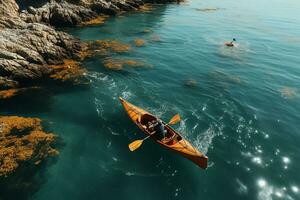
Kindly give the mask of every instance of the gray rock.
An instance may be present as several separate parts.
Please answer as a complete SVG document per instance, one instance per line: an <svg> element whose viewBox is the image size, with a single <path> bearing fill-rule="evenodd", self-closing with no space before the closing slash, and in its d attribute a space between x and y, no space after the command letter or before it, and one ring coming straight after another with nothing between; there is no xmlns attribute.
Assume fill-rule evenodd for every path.
<svg viewBox="0 0 300 200"><path fill-rule="evenodd" d="M47 3L43 6L39 8L29 7L27 11L23 11L20 16L23 20L29 23L33 23L34 22L50 24L58 27L73 26L78 25L84 21L90 20L96 17L97 13L83 6L79 5L72 4L64 1L60 2L52 1Z"/></svg>
<svg viewBox="0 0 300 200"><path fill-rule="evenodd" d="M0 88L4 88L16 86L30 80L40 79L48 76L51 70L47 65L62 64L65 59L72 59L77 58L81 50L87 47L77 39L63 32L57 31L51 26L72 26L81 24L83 22L96 18L98 14L107 14L114 15L122 11L134 10L146 3L164 3L178 0L66 0L68 1L60 0L55 1L51 0L45 3L45 0L27 1L26 10L20 11L19 7L15 0L0 0ZM30 6L29 2L35 2L34 7Z"/></svg>
<svg viewBox="0 0 300 200"><path fill-rule="evenodd" d="M4 0L0 0L0 9L1 13L0 30L0 75L2 82L7 79L18 82L24 82L30 80L39 79L48 75L51 71L48 65L63 63L63 60L69 58L75 58L80 51L83 45L79 40L63 32L57 31L53 28L43 24L37 23L27 23L22 20L16 10L18 7L14 0L7 0L3 3Z"/></svg>

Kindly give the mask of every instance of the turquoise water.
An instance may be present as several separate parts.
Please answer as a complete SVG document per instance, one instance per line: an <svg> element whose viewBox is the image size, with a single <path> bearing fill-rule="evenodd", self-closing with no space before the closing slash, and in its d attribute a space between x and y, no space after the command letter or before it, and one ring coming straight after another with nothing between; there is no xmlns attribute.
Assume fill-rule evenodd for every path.
<svg viewBox="0 0 300 200"><path fill-rule="evenodd" d="M21 106L8 106L5 113L40 117L48 122L51 130L60 136L63 143L56 161L43 169L43 181L29 198L34 200L51 199L137 199L182 199L186 200L203 199L300 199L299 150L300 138L299 127L300 57L300 2L291 0L257 1L226 1L214 0L212 1L191 1L178 5L159 6L149 13L129 13L120 17L111 18L103 25L72 29L70 33L84 40L115 39L133 46L131 52L109 55L114 58L132 59L147 63L144 67L126 67L119 71L107 69L103 66L103 56L97 55L84 61L83 66L89 70L86 76L91 85L76 88L63 86L41 92L30 101L22 101ZM176 112L181 115L183 121L173 127L182 133L192 144L209 157L209 166L207 170L202 170L192 163L177 155L158 146L149 139L138 151L131 153L127 147L128 143L144 136L129 119L118 101L119 96L159 116L167 122ZM237 38L237 46L233 48L224 47L223 42ZM135 38L145 39L146 45L142 47L133 47ZM211 11L199 10L205 8L219 8ZM145 33L145 29L152 31Z"/></svg>

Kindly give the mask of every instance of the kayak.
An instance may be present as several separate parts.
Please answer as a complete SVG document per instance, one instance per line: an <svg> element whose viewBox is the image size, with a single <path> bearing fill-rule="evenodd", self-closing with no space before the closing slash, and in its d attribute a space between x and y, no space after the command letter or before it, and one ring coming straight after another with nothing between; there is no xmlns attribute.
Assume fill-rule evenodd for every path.
<svg viewBox="0 0 300 200"><path fill-rule="evenodd" d="M199 151L194 147L182 136L178 132L173 129L166 123L162 121L165 127L166 132L166 138L160 140L154 133L153 135L147 127L148 122L161 120L150 113L132 104L120 97L119 98L125 110L131 119L143 132L157 143L167 149L169 149L179 154L188 159L203 169L207 168L208 161L208 157Z"/></svg>

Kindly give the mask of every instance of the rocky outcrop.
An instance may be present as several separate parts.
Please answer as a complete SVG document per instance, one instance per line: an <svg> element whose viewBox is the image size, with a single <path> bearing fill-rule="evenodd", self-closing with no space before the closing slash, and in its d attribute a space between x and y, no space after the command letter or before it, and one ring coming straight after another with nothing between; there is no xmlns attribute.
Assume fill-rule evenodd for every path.
<svg viewBox="0 0 300 200"><path fill-rule="evenodd" d="M80 41L65 33L60 31L57 31L53 28L44 24L36 23L27 23L20 18L18 11L18 6L14 0L0 0L0 12L1 17L0 24L0 88L10 88L18 86L20 83L32 80L40 79L50 74L52 70L47 65L62 64L64 59L76 58L84 46Z"/></svg>
<svg viewBox="0 0 300 200"><path fill-rule="evenodd" d="M72 26L81 24L83 21L87 21L97 17L97 13L96 13L89 9L82 6L69 3L65 1L61 2L52 1L39 8L30 7L26 10L21 13L20 16L23 20L29 23L33 23L34 22L50 24L54 26L61 27Z"/></svg>
<svg viewBox="0 0 300 200"><path fill-rule="evenodd" d="M72 57L82 49L79 41L62 32L58 32L51 28L41 24L35 23L25 24L22 25L22 29L5 29L0 32L0 67L1 71L0 75L8 77L15 80L34 79L40 78L51 72L47 65L61 63L63 59Z"/></svg>
<svg viewBox="0 0 300 200"><path fill-rule="evenodd" d="M36 22L50 24L54 26L73 26L78 25L97 17L97 15L102 14L114 15L123 11L136 10L145 3L143 0L113 0L109 1L101 0L75 0L67 2L68 1L53 1L53 0L38 8L30 7L26 10L22 11L21 15L20 15L23 20L27 22Z"/></svg>
<svg viewBox="0 0 300 200"><path fill-rule="evenodd" d="M60 65L64 63L64 60L76 59L79 55L83 55L81 50L86 50L87 46L71 36L65 33L55 30L52 26L58 26L62 27L86 24L102 23L104 19L98 15L105 14L113 15L123 11L136 10L146 3L156 3L169 2L178 0L71 0L65 1L63 0L35 1L35 7L27 5L21 7L27 9L20 11L16 0L0 0L0 89L5 88L13 88L26 82L50 76L53 70L49 65ZM43 3L41 7L36 6L39 2ZM18 4L24 4L24 1L19 0Z"/></svg>
<svg viewBox="0 0 300 200"><path fill-rule="evenodd" d="M1 116L0 121L0 176L7 176L16 171L21 166L25 164L34 166L40 164L43 160L49 156L57 155L58 151L53 148L55 140L55 135L47 133L42 130L41 120L36 118L27 118L11 116Z"/></svg>

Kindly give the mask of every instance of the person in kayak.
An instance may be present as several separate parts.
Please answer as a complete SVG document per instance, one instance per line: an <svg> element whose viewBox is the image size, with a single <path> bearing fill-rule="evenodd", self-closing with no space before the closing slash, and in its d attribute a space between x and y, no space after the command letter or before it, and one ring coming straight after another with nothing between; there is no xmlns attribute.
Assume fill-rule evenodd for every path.
<svg viewBox="0 0 300 200"><path fill-rule="evenodd" d="M165 127L161 120L157 120L157 122L154 127L155 133L159 140L161 140L166 137L167 131L166 129L165 131Z"/></svg>
<svg viewBox="0 0 300 200"><path fill-rule="evenodd" d="M225 42L225 45L229 47L233 47L236 45L234 43L236 40L234 37L231 42Z"/></svg>

